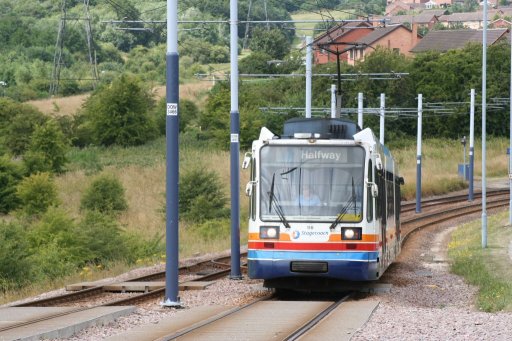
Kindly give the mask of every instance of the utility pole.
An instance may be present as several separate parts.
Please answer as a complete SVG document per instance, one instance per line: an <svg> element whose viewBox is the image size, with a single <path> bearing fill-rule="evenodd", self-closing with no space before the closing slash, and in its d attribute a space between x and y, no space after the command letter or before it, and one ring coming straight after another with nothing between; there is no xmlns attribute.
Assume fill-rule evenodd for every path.
<svg viewBox="0 0 512 341"><path fill-rule="evenodd" d="M306 111L305 118L311 118L311 113L312 85L312 42L313 40L311 36L307 36L306 39L306 105Z"/></svg>
<svg viewBox="0 0 512 341"><path fill-rule="evenodd" d="M359 129L363 129L363 93L359 92L358 95L358 126L361 128Z"/></svg>
<svg viewBox="0 0 512 341"><path fill-rule="evenodd" d="M486 97L487 93L486 88L486 80L487 76L486 72L487 66L487 0L484 0L483 11L483 45L482 68L482 247L487 248L487 227L486 196L486 126Z"/></svg>
<svg viewBox="0 0 512 341"><path fill-rule="evenodd" d="M384 137L385 117L385 94L383 93L381 93L380 98L380 137L379 137L381 145L382 144L384 144Z"/></svg>
<svg viewBox="0 0 512 341"><path fill-rule="evenodd" d="M469 161L469 195L468 200L473 202L474 198L474 127L475 105L475 89L471 89L470 98L470 138Z"/></svg>
<svg viewBox="0 0 512 341"><path fill-rule="evenodd" d="M62 0L61 5L61 16L59 24L54 56L54 63L52 73L52 80L50 85L49 92L52 95L57 94L60 86L60 74L63 63L63 57L62 57L66 32L67 24L68 21L84 21L84 28L86 35L86 42L88 59L91 67L91 78L87 80L91 80L93 89L94 89L98 80L98 75L96 63L96 53L94 47L92 36L91 19L89 9L89 0L83 0L83 8L84 16L83 18L70 16L67 15L68 0Z"/></svg>
<svg viewBox="0 0 512 341"><path fill-rule="evenodd" d="M166 169L166 276L165 301L161 304L166 307L180 307L178 276L179 240L179 214L178 210L179 190L179 65L178 42L178 20L177 16L178 10L177 0L167 0L167 40L166 63Z"/></svg>
<svg viewBox="0 0 512 341"><path fill-rule="evenodd" d="M418 94L418 115L417 138L417 168L416 191L416 213L421 213L421 193L422 187L421 183L422 157L422 123L423 103L422 94Z"/></svg>
<svg viewBox="0 0 512 341"><path fill-rule="evenodd" d="M240 176L239 171L239 135L240 127L238 103L238 25L238 9L237 0L230 0L230 57L231 61L230 68L231 73L230 77L231 97L230 128L230 148L231 208L231 268L230 279L242 279L240 264L240 223L239 212L240 208L239 199L240 194L239 181Z"/></svg>

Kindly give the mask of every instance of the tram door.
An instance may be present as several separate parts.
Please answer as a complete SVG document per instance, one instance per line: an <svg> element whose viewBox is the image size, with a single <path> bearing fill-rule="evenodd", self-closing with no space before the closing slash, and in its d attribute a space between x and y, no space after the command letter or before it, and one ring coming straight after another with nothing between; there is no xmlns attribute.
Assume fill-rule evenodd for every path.
<svg viewBox="0 0 512 341"><path fill-rule="evenodd" d="M386 241L387 233L387 206L386 204L387 200L387 196L385 174L385 169L379 170L375 170L376 179L375 179L378 187L377 208L377 218L380 223L380 234L382 246L382 253L381 266L385 268L388 264L387 245L387 239Z"/></svg>

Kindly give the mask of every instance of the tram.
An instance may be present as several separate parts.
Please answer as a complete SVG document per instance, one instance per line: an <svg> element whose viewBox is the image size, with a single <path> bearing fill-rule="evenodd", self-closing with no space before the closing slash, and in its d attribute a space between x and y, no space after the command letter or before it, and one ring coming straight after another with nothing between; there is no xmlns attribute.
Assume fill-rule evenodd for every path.
<svg viewBox="0 0 512 341"><path fill-rule="evenodd" d="M295 119L286 121L282 135L277 135L263 127L258 140L252 142L252 151L244 156L243 167L250 170L250 179L245 191L249 198L248 251L248 273L250 278L264 280L264 286L272 288L327 288L338 285L339 281L370 281L378 279L399 254L401 245L400 222L400 186L403 182L390 151L380 143L369 128L362 130L353 122L345 119L325 118Z"/></svg>

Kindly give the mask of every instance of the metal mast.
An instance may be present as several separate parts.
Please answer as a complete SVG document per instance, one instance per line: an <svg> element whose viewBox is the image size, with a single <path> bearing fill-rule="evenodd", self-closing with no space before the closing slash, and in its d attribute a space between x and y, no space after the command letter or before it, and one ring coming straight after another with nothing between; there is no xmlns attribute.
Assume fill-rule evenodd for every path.
<svg viewBox="0 0 512 341"><path fill-rule="evenodd" d="M67 21L84 21L84 28L86 39L86 43L89 62L91 66L91 75L92 85L94 89L98 80L98 76L96 64L96 55L93 42L92 34L91 19L89 9L89 0L83 0L83 13L84 17L74 17L68 16L67 9L70 4L75 1L62 0L61 7L61 16L58 30L54 56L54 63L52 73L52 79L49 90L50 94L53 95L57 94L59 90L61 68L63 64L62 56L66 34Z"/></svg>

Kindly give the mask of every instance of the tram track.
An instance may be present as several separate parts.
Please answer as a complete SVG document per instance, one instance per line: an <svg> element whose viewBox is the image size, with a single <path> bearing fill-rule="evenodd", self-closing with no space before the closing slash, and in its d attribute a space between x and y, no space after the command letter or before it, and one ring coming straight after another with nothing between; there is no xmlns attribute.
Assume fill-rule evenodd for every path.
<svg viewBox="0 0 512 341"><path fill-rule="evenodd" d="M412 233L426 227L452 220L464 216L481 212L481 200L470 202L462 200L453 200L450 198L444 205L448 203L453 204L462 204L462 206L458 206L442 209L442 210L418 214L415 216L402 220L401 224L402 236L402 245ZM509 196L504 194L504 192L500 192L490 197L493 199L487 202L487 209L490 210L506 207L509 205Z"/></svg>
<svg viewBox="0 0 512 341"><path fill-rule="evenodd" d="M459 194L455 195L450 195L437 198L433 198L425 199L421 201L421 208L423 209L435 207L452 203L468 202L468 194ZM410 212L415 211L416 207L416 202L407 202L401 204L401 212L402 214ZM509 189L498 189L489 191L488 191L486 196L489 198L502 195L509 195ZM477 191L474 195L474 200L481 199L482 193Z"/></svg>
<svg viewBox="0 0 512 341"><path fill-rule="evenodd" d="M402 245L413 232L423 228L472 214L479 213L482 209L480 200L469 203L466 195L457 195L444 198L429 199L424 202L425 206L429 205L434 208L440 206L454 205L454 207L446 207L427 212L414 215L402 220ZM80 307L60 313L26 322L22 322L0 328L0 340L2 332L18 328L22 328L34 323L82 311L96 307L111 306L137 305L152 299L164 296L165 288L135 295L129 298L117 299L90 307ZM211 281L225 277L230 273L230 256L203 261L195 264L179 267L179 276L194 273L201 273L205 274L188 281ZM88 300L103 294L105 284L99 286L59 296L14 305L10 307L49 307L84 299ZM294 340L305 333L337 307L334 302L331 308L325 307L324 312L316 315L317 323L312 319L289 334L280 336L284 340ZM506 191L494 191L489 194L488 211L505 207L509 204L508 190ZM156 281L165 277L165 272L156 272L151 274L129 279L125 282L150 281ZM275 299L275 296L269 296L249 303L248 305L234 309L230 314L234 314L258 302ZM161 340L168 340L185 336L185 333ZM405 206L408 211L412 210L410 206ZM246 258L246 252L241 255ZM192 330L187 334L193 335ZM216 321L211 321L207 324L211 324Z"/></svg>
<svg viewBox="0 0 512 341"><path fill-rule="evenodd" d="M325 318L353 296L354 292L349 292L334 300L330 299L318 301L307 300L303 298L296 300L282 300L277 294L271 294L253 301L243 306L235 308L175 333L158 338L157 341L178 340L219 339L233 339L256 340L276 339L289 341L298 339L311 332L314 327L319 325ZM282 320L273 319L274 316L281 316ZM239 321L248 321L243 324ZM262 323L256 324L255 320Z"/></svg>
<svg viewBox="0 0 512 341"><path fill-rule="evenodd" d="M0 327L0 339L2 339L1 333L56 318L100 307L137 305L159 297L163 297L165 292L165 287L151 291L142 293L137 293L132 296L127 298L110 300L106 303L96 304L89 306L82 306L62 312L54 313L28 321L21 322L2 327ZM83 289L78 291L56 296L13 305L9 306L14 308L29 307L55 307L84 300L98 300L99 297L108 293L104 288L109 284L113 284L114 282L96 286L91 288ZM180 275L196 271L203 272L208 273L184 282L205 281L212 281L227 276L230 272L230 265L227 261L231 259L230 255L218 258L212 259L180 267L179 271ZM152 274L131 278L124 282L133 282L157 280L165 276L165 271L160 271ZM241 256L245 257L247 253L242 253ZM220 268L224 269L218 270Z"/></svg>

